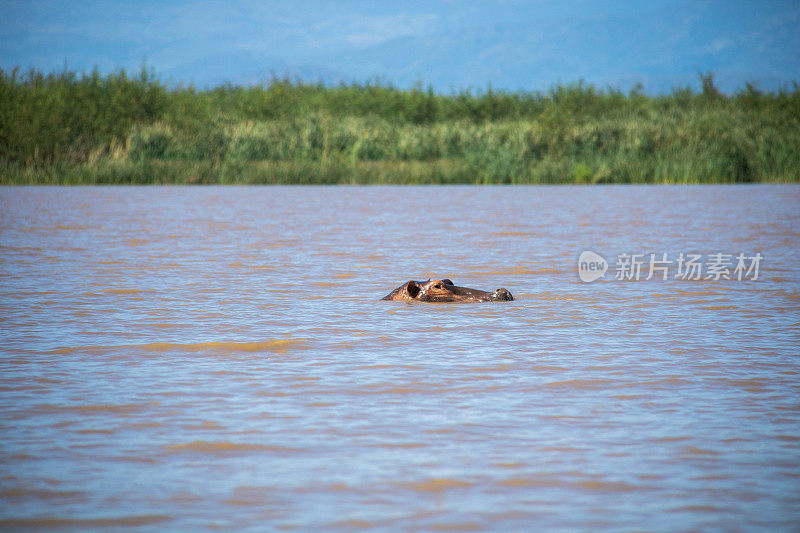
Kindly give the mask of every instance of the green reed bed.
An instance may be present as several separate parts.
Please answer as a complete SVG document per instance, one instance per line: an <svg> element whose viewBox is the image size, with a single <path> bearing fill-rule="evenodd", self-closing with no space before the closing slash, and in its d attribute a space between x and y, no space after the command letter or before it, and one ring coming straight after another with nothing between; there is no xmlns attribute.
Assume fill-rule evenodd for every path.
<svg viewBox="0 0 800 533"><path fill-rule="evenodd" d="M169 89L144 69L136 77L120 72L110 75L0 71L0 183L104 184L219 183L511 183L642 183L800 181L800 89L764 94L751 85L730 96L719 93L710 75L702 75L703 91L680 89L668 95L649 97L637 91L600 90L582 83L555 88L546 93L465 92L443 96L420 88L405 91L377 84L330 87L279 80L254 88L225 86L202 91L187 87Z"/></svg>

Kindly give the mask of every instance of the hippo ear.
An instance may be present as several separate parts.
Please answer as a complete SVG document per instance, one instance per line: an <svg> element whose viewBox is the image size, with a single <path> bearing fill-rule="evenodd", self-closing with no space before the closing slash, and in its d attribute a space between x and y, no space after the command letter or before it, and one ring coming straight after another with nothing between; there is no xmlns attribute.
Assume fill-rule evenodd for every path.
<svg viewBox="0 0 800 533"><path fill-rule="evenodd" d="M441 280L444 283L448 285L454 285L454 284L449 278L445 278Z"/></svg>
<svg viewBox="0 0 800 533"><path fill-rule="evenodd" d="M419 293L421 289L415 281L411 280L406 283L406 290L411 298L416 298Z"/></svg>

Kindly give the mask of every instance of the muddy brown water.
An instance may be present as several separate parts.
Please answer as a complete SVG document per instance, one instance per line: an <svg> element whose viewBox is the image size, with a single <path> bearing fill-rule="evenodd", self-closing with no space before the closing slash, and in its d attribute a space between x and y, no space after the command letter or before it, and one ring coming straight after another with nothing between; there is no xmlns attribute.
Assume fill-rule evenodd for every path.
<svg viewBox="0 0 800 533"><path fill-rule="evenodd" d="M506 187L286 187L1 188L0 203L0 528L165 530L688 530L798 530L800 510L800 186ZM667 278L615 280L623 253L677 260L680 254L731 254L730 279L679 279L672 263ZM479 304L411 304L379 300L401 282L447 276L460 285L488 290L506 286L517 300ZM578 256L589 249L610 263L604 278L585 284L578 277ZM736 280L735 257L762 255L757 269Z"/></svg>

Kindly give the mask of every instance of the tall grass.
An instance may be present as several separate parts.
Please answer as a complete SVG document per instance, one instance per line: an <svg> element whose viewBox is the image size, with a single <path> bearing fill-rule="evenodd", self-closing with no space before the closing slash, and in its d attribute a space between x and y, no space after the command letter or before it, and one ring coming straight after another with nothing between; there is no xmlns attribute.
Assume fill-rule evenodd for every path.
<svg viewBox="0 0 800 533"><path fill-rule="evenodd" d="M406 91L375 83L331 87L281 80L254 87L223 86L201 92L191 87L168 89L144 67L138 75L61 72L48 74L0 70L0 183L602 183L800 181L800 88L765 94L751 84L731 96L719 93L710 74L701 75L702 91L680 88L667 95L649 97L636 88L627 94L580 83L556 87L546 93L465 92L443 96L421 87Z"/></svg>

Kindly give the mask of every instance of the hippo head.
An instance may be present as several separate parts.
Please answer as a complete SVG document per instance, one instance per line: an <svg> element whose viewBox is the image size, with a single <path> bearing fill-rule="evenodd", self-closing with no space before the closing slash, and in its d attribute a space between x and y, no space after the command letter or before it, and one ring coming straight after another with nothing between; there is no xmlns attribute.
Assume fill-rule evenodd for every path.
<svg viewBox="0 0 800 533"><path fill-rule="evenodd" d="M487 301L509 301L514 299L511 293L505 288L498 289L491 293L480 290L456 286L449 278L428 280L423 282L410 280L393 291L382 299L387 300L412 300L428 302L464 302Z"/></svg>

